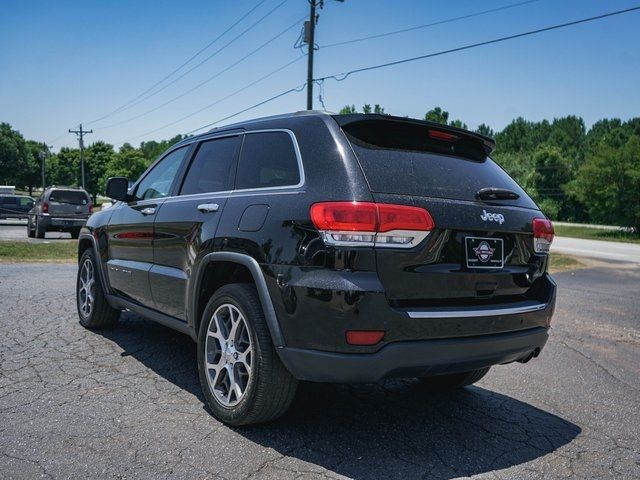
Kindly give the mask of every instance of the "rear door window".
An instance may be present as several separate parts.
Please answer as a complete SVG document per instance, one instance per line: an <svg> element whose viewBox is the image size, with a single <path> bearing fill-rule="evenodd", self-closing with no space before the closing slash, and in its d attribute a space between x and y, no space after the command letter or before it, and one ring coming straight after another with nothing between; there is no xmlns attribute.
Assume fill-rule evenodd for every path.
<svg viewBox="0 0 640 480"><path fill-rule="evenodd" d="M180 194L183 195L223 191L232 189L233 183L233 176L235 163L240 142L240 136L233 136L205 141L200 144L193 160L186 175Z"/></svg>
<svg viewBox="0 0 640 480"><path fill-rule="evenodd" d="M79 205L86 205L90 202L87 196L84 192L75 190L52 190L49 195L49 201L52 202Z"/></svg>
<svg viewBox="0 0 640 480"><path fill-rule="evenodd" d="M301 180L301 174L293 140L287 132L279 131L267 132L249 133L245 135L237 171L235 187L238 190L260 188L267 188L289 186L297 186Z"/></svg>

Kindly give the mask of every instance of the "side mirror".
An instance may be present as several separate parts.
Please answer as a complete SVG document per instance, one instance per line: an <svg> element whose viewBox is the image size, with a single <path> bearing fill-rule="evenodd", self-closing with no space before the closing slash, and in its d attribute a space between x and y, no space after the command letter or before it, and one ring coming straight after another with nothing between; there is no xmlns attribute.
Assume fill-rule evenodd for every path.
<svg viewBox="0 0 640 480"><path fill-rule="evenodd" d="M112 199L120 201L127 201L129 183L127 178L123 177L112 177L107 180L106 189L106 196Z"/></svg>

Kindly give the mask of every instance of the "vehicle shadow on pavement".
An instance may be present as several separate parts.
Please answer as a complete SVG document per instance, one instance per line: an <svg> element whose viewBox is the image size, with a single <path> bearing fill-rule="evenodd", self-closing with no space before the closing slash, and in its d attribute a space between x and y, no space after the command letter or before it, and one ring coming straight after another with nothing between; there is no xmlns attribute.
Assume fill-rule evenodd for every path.
<svg viewBox="0 0 640 480"><path fill-rule="evenodd" d="M414 478L447 479L478 474L520 465L548 454L571 442L582 431L577 425L517 399L479 387L469 387L453 393L429 393L415 380L390 380L378 384L346 385L302 383L289 413L282 418L268 424L233 429L236 433L264 447L273 449L282 454L282 458L270 464L276 478L290 471L324 474L326 470L355 479L390 478ZM122 327L102 334L124 348L122 355L130 355L161 376L203 401L197 374L195 344L185 336L131 314L123 314L124 319Z"/></svg>

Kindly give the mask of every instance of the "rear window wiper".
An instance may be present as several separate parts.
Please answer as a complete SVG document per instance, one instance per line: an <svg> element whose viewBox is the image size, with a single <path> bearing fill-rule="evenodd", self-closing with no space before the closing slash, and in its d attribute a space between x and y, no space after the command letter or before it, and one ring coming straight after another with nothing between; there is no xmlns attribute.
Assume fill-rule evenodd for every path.
<svg viewBox="0 0 640 480"><path fill-rule="evenodd" d="M517 199L521 196L513 191L508 189L488 187L480 189L476 194L476 198L483 200L513 200Z"/></svg>

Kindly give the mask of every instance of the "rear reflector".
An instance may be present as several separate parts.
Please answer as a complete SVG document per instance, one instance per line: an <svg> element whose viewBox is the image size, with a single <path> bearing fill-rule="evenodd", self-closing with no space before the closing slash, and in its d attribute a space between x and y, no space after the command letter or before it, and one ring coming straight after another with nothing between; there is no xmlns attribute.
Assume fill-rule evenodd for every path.
<svg viewBox="0 0 640 480"><path fill-rule="evenodd" d="M346 331L346 340L348 344L353 345L374 345L380 342L384 336L385 331Z"/></svg>
<svg viewBox="0 0 640 480"><path fill-rule="evenodd" d="M534 251L537 253L548 253L552 242L554 238L554 230L552 222L550 220L543 218L535 218L532 222L533 227L534 245Z"/></svg>
<svg viewBox="0 0 640 480"><path fill-rule="evenodd" d="M329 244L345 246L373 246L410 248L421 242L435 226L434 222L428 211L422 208L404 205L384 204L379 204L371 202L321 202L311 206L310 215L314 224L322 234L325 241Z"/></svg>

